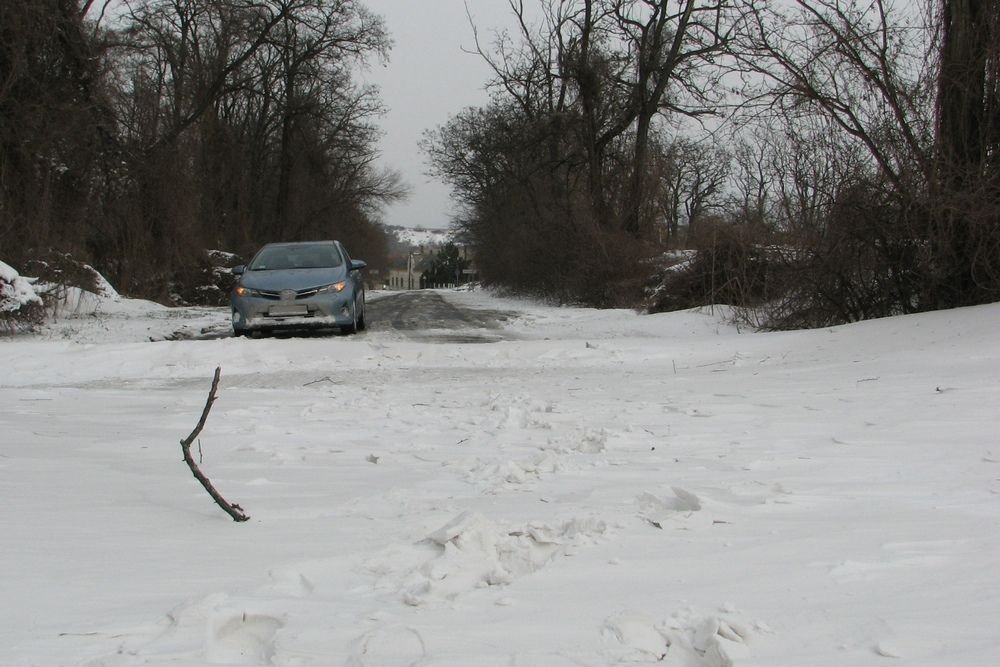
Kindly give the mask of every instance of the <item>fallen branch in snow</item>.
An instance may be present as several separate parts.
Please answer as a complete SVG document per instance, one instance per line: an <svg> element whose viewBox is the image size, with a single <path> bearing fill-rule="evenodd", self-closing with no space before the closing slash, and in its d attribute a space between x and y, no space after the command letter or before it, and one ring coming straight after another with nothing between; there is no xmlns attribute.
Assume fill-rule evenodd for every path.
<svg viewBox="0 0 1000 667"><path fill-rule="evenodd" d="M309 386L323 382L329 382L335 384L339 384L329 376L325 376L325 377L306 383L302 386Z"/></svg>
<svg viewBox="0 0 1000 667"><path fill-rule="evenodd" d="M204 426L211 408L215 400L221 372L221 367L217 367L214 376L210 392L200 419L195 428L187 438L180 441L182 448L184 460L190 469L193 475L202 485L217 504L237 522L244 522L250 518L237 503L228 503L214 487L210 481L201 471L191 454L191 447Z"/></svg>

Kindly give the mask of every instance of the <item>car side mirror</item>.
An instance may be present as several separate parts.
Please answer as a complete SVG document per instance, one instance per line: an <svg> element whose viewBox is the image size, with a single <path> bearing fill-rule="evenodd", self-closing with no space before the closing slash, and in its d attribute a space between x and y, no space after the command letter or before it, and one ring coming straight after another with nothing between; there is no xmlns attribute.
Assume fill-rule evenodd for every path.
<svg viewBox="0 0 1000 667"><path fill-rule="evenodd" d="M244 274L245 270L245 265L240 264L236 266L231 269L231 273L238 276Z"/></svg>
<svg viewBox="0 0 1000 667"><path fill-rule="evenodd" d="M362 260L353 259L351 262L351 271L357 270L361 270L367 267L367 263Z"/></svg>

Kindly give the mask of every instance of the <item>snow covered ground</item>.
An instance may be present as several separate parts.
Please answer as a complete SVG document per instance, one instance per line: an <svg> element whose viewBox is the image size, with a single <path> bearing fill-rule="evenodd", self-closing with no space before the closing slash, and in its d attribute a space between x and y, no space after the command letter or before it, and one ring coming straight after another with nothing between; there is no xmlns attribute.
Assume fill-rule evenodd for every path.
<svg viewBox="0 0 1000 667"><path fill-rule="evenodd" d="M630 312L552 308L467 292L447 296L468 307L516 310L502 343L460 345L419 342L387 330L354 337L169 340L225 330L225 312L116 301L38 335L0 339L0 665L578 666L653 664L677 667L900 665L994 666L1000 655L1000 338L1000 305L890 319L815 331L765 334L738 330L711 311L640 316ZM213 504L182 463L179 443L200 417L215 366L223 368L219 395L196 449L203 469L226 498L239 503L253 519L238 525Z"/></svg>
<svg viewBox="0 0 1000 667"><path fill-rule="evenodd" d="M450 230L446 229L435 229L400 227L389 227L388 231L395 235L399 242L413 246L430 246L443 245L452 239L452 234Z"/></svg>

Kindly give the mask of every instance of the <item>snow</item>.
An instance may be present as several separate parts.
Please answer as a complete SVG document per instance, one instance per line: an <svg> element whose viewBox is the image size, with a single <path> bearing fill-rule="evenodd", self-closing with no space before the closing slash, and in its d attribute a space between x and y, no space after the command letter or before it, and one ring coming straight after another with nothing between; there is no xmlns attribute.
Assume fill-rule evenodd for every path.
<svg viewBox="0 0 1000 667"><path fill-rule="evenodd" d="M443 245L450 240L452 235L450 230L401 227L388 227L389 231L393 233L399 242L412 246L418 247Z"/></svg>
<svg viewBox="0 0 1000 667"><path fill-rule="evenodd" d="M4 262L0 261L0 313L17 311L23 306L34 304L41 304L41 299L37 294L28 280L20 276L18 272Z"/></svg>
<svg viewBox="0 0 1000 667"><path fill-rule="evenodd" d="M722 309L652 315L548 306L465 291L445 295L461 306L516 311L490 344L440 344L377 329L356 337L168 340L226 326L225 309L168 309L120 298L36 335L0 339L0 665L28 665L571 665L662 664L677 667L997 664L1000 611L1000 447L996 406L1000 401L1000 304L887 319L815 331L756 333L731 325ZM179 444L201 415L215 366L222 366L221 390L194 452L219 491L253 517L238 525L213 504L182 463Z"/></svg>

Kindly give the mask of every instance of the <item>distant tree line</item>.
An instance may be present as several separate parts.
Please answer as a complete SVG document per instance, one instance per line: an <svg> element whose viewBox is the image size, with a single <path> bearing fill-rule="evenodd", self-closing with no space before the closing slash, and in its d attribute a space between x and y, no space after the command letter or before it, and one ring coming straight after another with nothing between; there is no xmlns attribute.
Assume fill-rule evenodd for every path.
<svg viewBox="0 0 1000 667"><path fill-rule="evenodd" d="M480 275L489 282L600 305L630 304L650 267L648 261L655 253L659 216L654 206L660 194L654 181L665 153L664 136L655 120L666 111L694 117L709 113L717 103L712 83L719 68L711 61L725 50L733 35L726 3L685 3L678 14L671 3L621 0L541 1L541 25L530 23L523 2L510 2L521 32L499 36L490 52L480 44L479 52L493 70L491 105L467 109L427 136L425 146L436 172L450 183L464 208L459 227L476 249Z"/></svg>
<svg viewBox="0 0 1000 667"><path fill-rule="evenodd" d="M517 29L474 44L492 70L490 103L458 113L423 141L433 170L450 184L460 205L460 240L474 249L478 274L490 285L600 306L648 304L655 310L724 302L747 306L768 326L809 326L1000 300L1000 0L869 0L535 0L508 0ZM21 0L0 3L0 258L22 270L29 260L71 255L93 264L124 292L164 299L208 270L207 248L247 253L266 240L336 236L377 265L386 251L378 207L403 195L398 175L375 167L380 98L351 75L361 64L385 58L390 44L383 21L356 0Z"/></svg>
<svg viewBox="0 0 1000 667"><path fill-rule="evenodd" d="M385 237L377 222L379 207L404 194L397 174L376 167L377 120L383 109L375 89L357 83L352 74L360 64L386 58L390 43L383 21L356 0L20 0L0 3L0 256L13 265L44 257L52 248L92 263L121 291L158 298L198 277L208 248L247 253L268 240L340 237L354 253L376 262L385 254Z"/></svg>
<svg viewBox="0 0 1000 667"><path fill-rule="evenodd" d="M633 305L645 298L660 310L720 301L753 307L761 325L811 326L1000 300L1000 0L929 0L925 3L833 0L542 0L527 9L523 0L508 0L518 28L476 45L493 72L490 104L462 111L425 137L424 147L436 173L450 183L463 208L457 222L465 242L475 247L480 276L489 284L597 305ZM662 266L672 247L697 249L682 266ZM660 267L660 285L647 280Z"/></svg>

